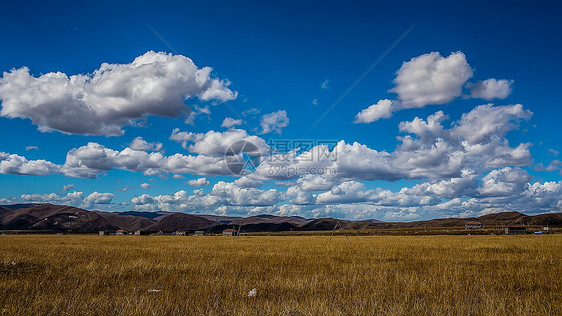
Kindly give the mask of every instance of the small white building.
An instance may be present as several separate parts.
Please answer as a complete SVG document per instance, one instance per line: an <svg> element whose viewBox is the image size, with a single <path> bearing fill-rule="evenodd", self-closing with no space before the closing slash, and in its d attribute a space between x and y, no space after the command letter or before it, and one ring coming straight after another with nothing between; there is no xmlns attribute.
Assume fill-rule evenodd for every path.
<svg viewBox="0 0 562 316"><path fill-rule="evenodd" d="M177 236L186 236L186 232L184 231L176 231L175 234Z"/></svg>
<svg viewBox="0 0 562 316"><path fill-rule="evenodd" d="M467 222L465 225L465 229L470 230L474 230L481 229L483 228L483 224L480 222Z"/></svg>
<svg viewBox="0 0 562 316"><path fill-rule="evenodd" d="M105 231L99 231L99 236L103 236L107 234L106 233Z"/></svg>
<svg viewBox="0 0 562 316"><path fill-rule="evenodd" d="M223 230L223 236L236 236L236 231L233 229L227 229Z"/></svg>

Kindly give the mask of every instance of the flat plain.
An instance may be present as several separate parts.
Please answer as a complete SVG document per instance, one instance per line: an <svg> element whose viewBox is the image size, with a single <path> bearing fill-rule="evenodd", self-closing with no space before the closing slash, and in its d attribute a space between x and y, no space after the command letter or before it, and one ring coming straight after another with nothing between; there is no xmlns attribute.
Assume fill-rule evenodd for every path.
<svg viewBox="0 0 562 316"><path fill-rule="evenodd" d="M336 236L331 240L325 236L248 236L244 237L180 236L0 235L0 315L7 315L328 315L562 315L562 234L546 235L496 236L350 236L351 246L343 236ZM247 294L255 288L255 298Z"/></svg>

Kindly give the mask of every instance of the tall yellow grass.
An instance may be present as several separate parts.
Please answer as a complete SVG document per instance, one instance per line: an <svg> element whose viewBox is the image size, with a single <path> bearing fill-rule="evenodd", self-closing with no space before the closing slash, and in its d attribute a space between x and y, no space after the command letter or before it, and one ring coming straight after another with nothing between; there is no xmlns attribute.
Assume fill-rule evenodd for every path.
<svg viewBox="0 0 562 316"><path fill-rule="evenodd" d="M0 236L0 315L7 315L320 315L562 315L562 235L524 236L416 236L350 237L352 245L339 235L329 242L327 237L316 236L284 237L276 236L240 237L104 236ZM255 287L257 296L248 298L248 292Z"/></svg>

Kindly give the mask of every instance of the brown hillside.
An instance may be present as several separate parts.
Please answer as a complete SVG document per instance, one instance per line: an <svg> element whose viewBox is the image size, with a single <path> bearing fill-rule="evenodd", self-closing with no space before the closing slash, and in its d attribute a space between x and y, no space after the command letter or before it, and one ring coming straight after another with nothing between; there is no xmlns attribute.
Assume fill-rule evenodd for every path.
<svg viewBox="0 0 562 316"><path fill-rule="evenodd" d="M184 231L205 230L212 227L217 224L213 221L194 215L179 213L174 213L163 218L159 221L143 230L150 231L160 231L165 232Z"/></svg>

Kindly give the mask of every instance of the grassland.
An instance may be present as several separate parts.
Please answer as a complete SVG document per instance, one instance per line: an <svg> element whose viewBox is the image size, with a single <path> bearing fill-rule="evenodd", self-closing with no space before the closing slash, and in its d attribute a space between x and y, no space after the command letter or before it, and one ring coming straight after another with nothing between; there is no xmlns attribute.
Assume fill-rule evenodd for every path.
<svg viewBox="0 0 562 316"><path fill-rule="evenodd" d="M323 236L187 237L159 236L56 236L52 235L0 236L0 315L7 315L232 315L556 315L562 315L562 234L537 236L384 236L370 237L350 236L351 246L342 236L337 236L330 242ZM257 297L248 297L248 291L257 288Z"/></svg>

